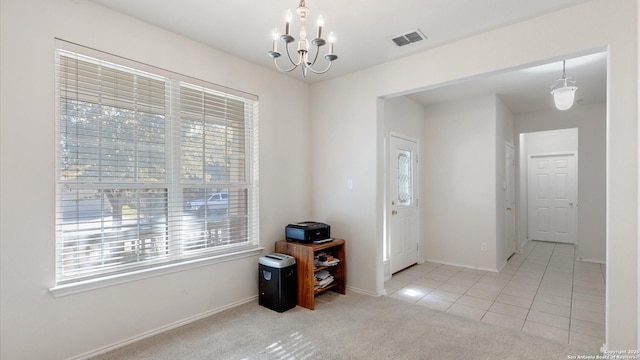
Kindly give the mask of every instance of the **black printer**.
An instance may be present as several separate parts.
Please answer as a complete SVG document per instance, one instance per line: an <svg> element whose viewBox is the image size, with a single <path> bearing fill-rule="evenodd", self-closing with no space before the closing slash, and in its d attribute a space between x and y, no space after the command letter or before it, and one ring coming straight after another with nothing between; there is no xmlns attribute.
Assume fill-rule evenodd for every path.
<svg viewBox="0 0 640 360"><path fill-rule="evenodd" d="M324 240L329 240L331 236L330 231L330 226L324 223L309 221L302 222L287 225L285 229L285 236L287 241L295 241L305 243L321 242Z"/></svg>

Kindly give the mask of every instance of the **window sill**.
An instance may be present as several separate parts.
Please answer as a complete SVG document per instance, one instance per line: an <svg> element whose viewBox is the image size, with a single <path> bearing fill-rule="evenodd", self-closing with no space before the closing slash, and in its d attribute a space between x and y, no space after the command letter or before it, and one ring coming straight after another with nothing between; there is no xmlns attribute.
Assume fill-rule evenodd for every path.
<svg viewBox="0 0 640 360"><path fill-rule="evenodd" d="M153 268L141 270L94 279L56 286L49 289L50 293L55 297L60 297L115 285L130 282L162 275L196 268L238 259L256 256L260 254L264 249L263 247L252 247L231 253L219 254L204 258L189 260L183 262L158 266Z"/></svg>

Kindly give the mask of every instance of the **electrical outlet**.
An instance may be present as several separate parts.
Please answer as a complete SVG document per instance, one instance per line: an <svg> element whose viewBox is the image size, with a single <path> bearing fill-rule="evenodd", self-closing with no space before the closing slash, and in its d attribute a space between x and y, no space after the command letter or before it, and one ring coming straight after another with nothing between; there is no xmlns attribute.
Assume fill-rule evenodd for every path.
<svg viewBox="0 0 640 360"><path fill-rule="evenodd" d="M481 251L485 252L486 250L487 252L487 243L481 243Z"/></svg>

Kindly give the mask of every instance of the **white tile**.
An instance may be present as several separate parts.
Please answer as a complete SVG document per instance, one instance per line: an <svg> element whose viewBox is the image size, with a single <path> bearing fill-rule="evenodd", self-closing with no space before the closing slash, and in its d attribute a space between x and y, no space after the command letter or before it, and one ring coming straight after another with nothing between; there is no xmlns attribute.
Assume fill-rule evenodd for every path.
<svg viewBox="0 0 640 360"><path fill-rule="evenodd" d="M499 273L491 272L482 276L485 278L495 278L507 280L511 280L512 277L515 272L515 270L511 271L508 271L504 269Z"/></svg>
<svg viewBox="0 0 640 360"><path fill-rule="evenodd" d="M600 338L604 338L605 334L605 326L603 325L590 322L573 318L572 317L570 325L570 331L592 336Z"/></svg>
<svg viewBox="0 0 640 360"><path fill-rule="evenodd" d="M424 306L431 309L441 311L446 311L452 304L453 306L453 302L448 301L435 298L426 296L416 303L419 305Z"/></svg>
<svg viewBox="0 0 640 360"><path fill-rule="evenodd" d="M433 269L434 269L438 268L442 266L442 264L434 262L426 261L422 264L420 265L424 266L429 267Z"/></svg>
<svg viewBox="0 0 640 360"><path fill-rule="evenodd" d="M405 277L393 278L398 282L386 282L385 287L392 290L397 287L406 290L413 286L426 288L421 292L414 288L417 295L426 294L418 300L399 291L391 295L431 308L471 319L519 330L533 335L547 338L557 342L573 344L583 349L592 349L596 353L604 341L605 303L605 265L574 261L575 247L570 244L559 244L531 241L526 244L522 254L515 254L499 273L476 270L432 263L422 268L414 267L407 270ZM412 281L416 274L423 275ZM406 286L406 281L413 282Z"/></svg>
<svg viewBox="0 0 640 360"><path fill-rule="evenodd" d="M408 285L408 283L395 279L392 278L384 283L385 288L389 294L390 293L393 292L407 285Z"/></svg>
<svg viewBox="0 0 640 360"><path fill-rule="evenodd" d="M468 268L465 268L461 271L460 271L458 275L470 275L478 277L476 278L478 279L483 276L490 273L494 273L493 272L481 270L472 269Z"/></svg>
<svg viewBox="0 0 640 360"><path fill-rule="evenodd" d="M392 279L410 283L420 278L423 275L414 273L406 272L403 271L392 275Z"/></svg>
<svg viewBox="0 0 640 360"><path fill-rule="evenodd" d="M461 285L453 284L449 282L445 282L440 286L436 289L455 293L459 294L463 294L472 286L465 286Z"/></svg>
<svg viewBox="0 0 640 360"><path fill-rule="evenodd" d="M577 299L574 297L572 301L572 308L574 309L585 310L597 313L601 313L604 314L605 312L605 306L604 301L601 303L595 303Z"/></svg>
<svg viewBox="0 0 640 360"><path fill-rule="evenodd" d="M433 289L428 288L420 286L413 285L409 285L397 290L391 296L391 297L414 303L425 296L433 291Z"/></svg>
<svg viewBox="0 0 640 360"><path fill-rule="evenodd" d="M519 289L514 287L510 284L503 289L501 294L514 296L526 299L533 300L536 294L536 290L529 290Z"/></svg>
<svg viewBox="0 0 640 360"><path fill-rule="evenodd" d="M473 287L464 294L470 296L487 300L493 301L497 298L500 293L500 291L494 290L485 290L476 288L474 289Z"/></svg>
<svg viewBox="0 0 640 360"><path fill-rule="evenodd" d="M570 319L567 317L560 316L535 310L530 310L527 317L527 321L531 321L545 325L550 326L564 330L568 332L569 331Z"/></svg>
<svg viewBox="0 0 640 360"><path fill-rule="evenodd" d="M514 275L514 278L528 278L532 279L541 280L543 276L544 272L544 268L542 268L527 266L525 268L524 264Z"/></svg>
<svg viewBox="0 0 640 360"><path fill-rule="evenodd" d="M517 330L521 330L524 323L524 319L522 319L491 312L487 312L483 317L481 321L487 323Z"/></svg>
<svg viewBox="0 0 640 360"><path fill-rule="evenodd" d="M545 302L557 305L566 306L570 306L571 304L571 298L562 297L545 294L538 293L534 299L534 301L538 300L539 301Z"/></svg>
<svg viewBox="0 0 640 360"><path fill-rule="evenodd" d="M493 303L493 301L488 300L467 295L463 295L463 296L459 298L456 302L456 303L476 308L480 309L485 310L485 311L489 309Z"/></svg>
<svg viewBox="0 0 640 360"><path fill-rule="evenodd" d="M605 295L605 288L603 285L602 287L598 286L580 286L576 285L574 288L574 292L578 292L592 295L603 296Z"/></svg>
<svg viewBox="0 0 640 360"><path fill-rule="evenodd" d="M551 288L555 290L561 291L570 295L573 287L572 279L565 279L554 277L543 278L540 284L541 287L546 287Z"/></svg>
<svg viewBox="0 0 640 360"><path fill-rule="evenodd" d="M447 283L464 286L470 287L474 285L477 281L477 279L469 278L465 276L454 275L454 276L450 278L445 282Z"/></svg>
<svg viewBox="0 0 640 360"><path fill-rule="evenodd" d="M525 319L529 310L528 308L521 308L516 306L494 302L492 306L490 307L489 311L500 314L520 319Z"/></svg>
<svg viewBox="0 0 640 360"><path fill-rule="evenodd" d="M461 294L453 292L443 290L439 289L436 289L427 296L451 302L454 302L460 298Z"/></svg>
<svg viewBox="0 0 640 360"><path fill-rule="evenodd" d="M571 282L573 279L573 273L569 272L558 271L549 267L548 267L543 276L543 280L560 279L562 280Z"/></svg>
<svg viewBox="0 0 640 360"><path fill-rule="evenodd" d="M507 287L515 289L519 289L527 291L531 291L536 292L539 286L540 281L539 280L527 281L523 281L514 277L505 288Z"/></svg>
<svg viewBox="0 0 640 360"><path fill-rule="evenodd" d="M431 273L436 274L444 275L450 277L454 275L455 275L463 269L461 268L445 265L443 265L443 266L439 268L432 271Z"/></svg>
<svg viewBox="0 0 640 360"><path fill-rule="evenodd" d="M605 325L605 311L600 312L600 311L596 312L577 308L572 308L571 317L573 319L583 320L586 321L598 324Z"/></svg>
<svg viewBox="0 0 640 360"><path fill-rule="evenodd" d="M479 322L486 312L485 310L480 309L464 305L458 303L454 303L447 311L449 313L475 320Z"/></svg>
<svg viewBox="0 0 640 360"><path fill-rule="evenodd" d="M543 273L538 276L533 276L533 274L525 272L516 272L511 279L510 284L516 283L520 283L530 285L534 285L538 286L540 283L543 276Z"/></svg>
<svg viewBox="0 0 640 360"><path fill-rule="evenodd" d="M475 289L489 291L497 291L498 293L502 291L506 284L504 285L497 284L484 282L479 281L478 283L474 284L471 288L471 289Z"/></svg>
<svg viewBox="0 0 640 360"><path fill-rule="evenodd" d="M509 282L509 280L503 279L502 278L490 277L485 276L478 280L478 283L482 283L491 284L495 286L497 288L504 288Z"/></svg>
<svg viewBox="0 0 640 360"><path fill-rule="evenodd" d="M516 306L529 309L534 299L530 299L518 297L506 294L505 295L504 290L496 299L495 301L501 303Z"/></svg>
<svg viewBox="0 0 640 360"><path fill-rule="evenodd" d="M581 300L587 302L598 304L605 305L605 296L603 295L596 295L586 294L574 291L572 295L573 300Z"/></svg>
<svg viewBox="0 0 640 360"><path fill-rule="evenodd" d="M535 310L565 317L569 318L571 313L571 308L568 306L563 306L545 302L539 301L534 301L531 307L531 310Z"/></svg>
<svg viewBox="0 0 640 360"><path fill-rule="evenodd" d="M550 262L545 273L546 274L552 272L550 273L557 274L562 274L565 276L573 276L573 269L572 264L568 264L570 265L552 263Z"/></svg>
<svg viewBox="0 0 640 360"><path fill-rule="evenodd" d="M401 273L405 273L414 274L422 276L429 272L434 270L434 269L427 266L417 265L415 265L411 267L401 271Z"/></svg>
<svg viewBox="0 0 640 360"><path fill-rule="evenodd" d="M451 275L446 275L439 273L430 272L423 276L424 279L428 279L442 282L442 283L446 281L450 278L451 278Z"/></svg>
<svg viewBox="0 0 640 360"><path fill-rule="evenodd" d="M412 284L426 287L431 288L436 288L443 284L445 282L441 281L435 280L428 278L424 278L424 277L414 281Z"/></svg>

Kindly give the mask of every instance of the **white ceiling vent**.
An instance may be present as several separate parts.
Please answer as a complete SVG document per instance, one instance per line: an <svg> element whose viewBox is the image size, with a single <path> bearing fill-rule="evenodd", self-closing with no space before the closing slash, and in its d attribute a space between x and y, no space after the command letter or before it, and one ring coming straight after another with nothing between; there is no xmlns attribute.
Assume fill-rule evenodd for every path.
<svg viewBox="0 0 640 360"><path fill-rule="evenodd" d="M403 46L413 43L421 41L427 38L418 28L414 30L394 38L392 40L396 45L400 47Z"/></svg>

